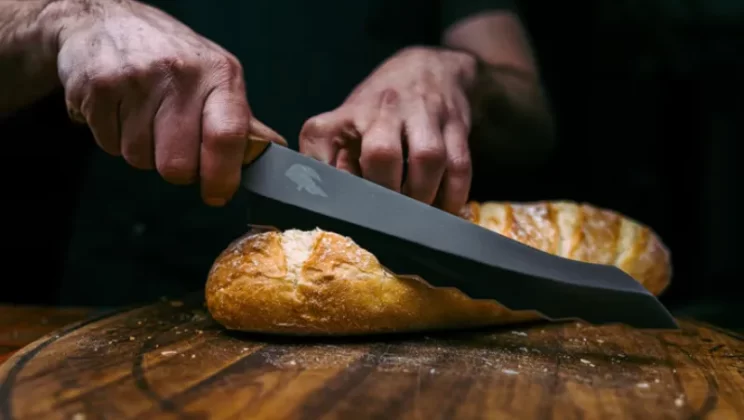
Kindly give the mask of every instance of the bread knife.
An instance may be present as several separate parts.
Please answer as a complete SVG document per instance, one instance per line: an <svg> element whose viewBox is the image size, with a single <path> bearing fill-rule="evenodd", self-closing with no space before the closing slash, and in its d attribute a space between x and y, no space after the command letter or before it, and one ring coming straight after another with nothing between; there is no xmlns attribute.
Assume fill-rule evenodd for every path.
<svg viewBox="0 0 744 420"><path fill-rule="evenodd" d="M629 275L615 266L582 262L554 255L524 244L466 220L284 147L253 137L245 159L241 184L249 192L248 219L250 224L276 227L282 230L292 228L309 230L319 228L347 236L376 256L383 266L400 275L417 275L434 287L456 288L473 299L494 300L512 310L536 311L551 321L579 320L594 324L624 324L635 328L654 329L679 329L677 322L660 301Z"/></svg>

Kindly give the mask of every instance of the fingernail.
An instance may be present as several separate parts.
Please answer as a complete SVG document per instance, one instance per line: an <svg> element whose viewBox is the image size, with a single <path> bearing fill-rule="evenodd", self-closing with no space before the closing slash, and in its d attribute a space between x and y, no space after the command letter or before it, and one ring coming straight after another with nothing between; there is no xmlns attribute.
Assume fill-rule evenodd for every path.
<svg viewBox="0 0 744 420"><path fill-rule="evenodd" d="M209 198L205 198L204 200L207 205L215 207L221 207L225 205L227 201L223 198L217 198L211 197Z"/></svg>

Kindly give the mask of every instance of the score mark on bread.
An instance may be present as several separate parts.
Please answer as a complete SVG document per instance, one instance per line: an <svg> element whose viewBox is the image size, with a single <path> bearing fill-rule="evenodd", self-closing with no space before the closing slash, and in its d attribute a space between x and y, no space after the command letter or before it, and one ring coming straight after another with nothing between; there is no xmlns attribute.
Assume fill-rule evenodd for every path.
<svg viewBox="0 0 744 420"><path fill-rule="evenodd" d="M360 247L350 238L331 232L316 229L311 231L292 230L245 235L232 243L216 260L209 274L206 287L207 306L214 319L228 329L256 332L301 335L354 335L471 327L516 323L540 318L535 312L513 312L494 302L473 300L454 289L435 288L415 279L397 276L385 270L375 256ZM628 273L654 294L660 294L668 284L671 273L668 250L649 228L616 213L586 205L565 202L512 204L490 202L481 204L470 203L464 218L531 246L565 257L586 261L614 264Z"/></svg>

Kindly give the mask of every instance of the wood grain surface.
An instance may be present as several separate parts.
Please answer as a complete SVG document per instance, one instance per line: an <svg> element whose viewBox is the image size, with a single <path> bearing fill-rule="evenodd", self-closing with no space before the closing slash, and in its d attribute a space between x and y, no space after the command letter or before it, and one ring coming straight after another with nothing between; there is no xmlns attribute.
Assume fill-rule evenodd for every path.
<svg viewBox="0 0 744 420"><path fill-rule="evenodd" d="M91 308L82 308L70 307L60 308L40 306L32 306L0 305L0 364L21 348L43 336L48 334L69 324L85 318L95 311Z"/></svg>
<svg viewBox="0 0 744 420"><path fill-rule="evenodd" d="M193 419L429 419L534 418L641 418L744 418L744 343L739 335L683 319L681 332L639 331L620 326L597 327L578 324L534 324L513 328L431 334L343 339L293 339L226 332L210 319L199 296L182 301L168 302L90 319L56 332L29 345L0 366L0 419L188 418Z"/></svg>

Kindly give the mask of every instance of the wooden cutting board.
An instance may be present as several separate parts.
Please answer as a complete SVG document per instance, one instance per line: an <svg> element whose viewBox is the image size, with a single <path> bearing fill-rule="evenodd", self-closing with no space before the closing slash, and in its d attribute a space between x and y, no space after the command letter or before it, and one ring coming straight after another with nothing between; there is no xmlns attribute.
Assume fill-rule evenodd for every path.
<svg viewBox="0 0 744 420"><path fill-rule="evenodd" d="M199 419L364 419L597 418L744 418L744 337L697 323L682 321L683 331L660 333L632 330L621 326L598 327L576 324L535 324L516 328L359 339L303 339L279 338L226 332L210 319L199 297L180 302L167 302L99 317L65 328L26 347L0 367L0 420L21 419L176 418Z"/></svg>

